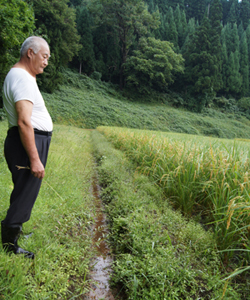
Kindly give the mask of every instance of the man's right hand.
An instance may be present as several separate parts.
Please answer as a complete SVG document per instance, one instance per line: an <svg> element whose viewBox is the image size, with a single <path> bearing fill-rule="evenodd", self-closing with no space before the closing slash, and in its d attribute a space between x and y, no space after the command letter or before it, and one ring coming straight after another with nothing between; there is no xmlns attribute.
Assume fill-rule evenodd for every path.
<svg viewBox="0 0 250 300"><path fill-rule="evenodd" d="M39 160L31 162L30 163L30 169L31 173L33 176L38 178L42 180L43 179L45 175L45 171L44 167L42 163L39 158Z"/></svg>

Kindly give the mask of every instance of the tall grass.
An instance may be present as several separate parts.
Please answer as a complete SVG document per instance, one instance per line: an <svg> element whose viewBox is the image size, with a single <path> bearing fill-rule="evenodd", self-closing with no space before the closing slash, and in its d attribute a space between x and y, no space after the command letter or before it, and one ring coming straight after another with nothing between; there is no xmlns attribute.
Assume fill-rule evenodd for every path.
<svg viewBox="0 0 250 300"><path fill-rule="evenodd" d="M249 224L250 220L249 207L249 193L250 189L249 180L249 154L250 146L249 142L222 140L175 134L167 134L145 131L139 131L116 128L101 127L97 129L106 135L111 142L118 148L125 151L129 158L137 164L137 172L148 175L163 188L165 194L176 209L180 209L187 216L194 216L205 225L213 227L218 249L221 253L224 264L228 264L231 258L236 258L237 249L249 249ZM240 256L245 258L245 263L249 263L249 251L243 251Z"/></svg>
<svg viewBox="0 0 250 300"><path fill-rule="evenodd" d="M94 212L91 191L93 164L89 139L89 132L71 127L55 126L49 154L45 177L37 200L33 209L31 218L23 227L25 233L34 232L28 240L20 239L20 245L35 253L35 261L30 261L20 256L6 254L0 246L0 298L13 300L28 299L80 299L89 289L88 277L90 261L94 255L92 247L90 230ZM0 217L4 218L8 207L9 197L12 187L11 177L3 156L3 143L8 125L4 122L0 122Z"/></svg>

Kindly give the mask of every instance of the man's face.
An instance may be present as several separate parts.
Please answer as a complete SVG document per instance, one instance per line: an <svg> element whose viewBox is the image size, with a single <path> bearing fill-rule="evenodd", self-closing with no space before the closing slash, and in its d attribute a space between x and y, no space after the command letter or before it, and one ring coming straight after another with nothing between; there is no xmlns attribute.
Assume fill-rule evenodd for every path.
<svg viewBox="0 0 250 300"><path fill-rule="evenodd" d="M41 49L36 53L32 52L34 51L32 49L31 65L32 71L34 75L40 74L43 73L44 69L48 64L48 62L50 55L50 51L48 46L46 43L42 43L41 45Z"/></svg>

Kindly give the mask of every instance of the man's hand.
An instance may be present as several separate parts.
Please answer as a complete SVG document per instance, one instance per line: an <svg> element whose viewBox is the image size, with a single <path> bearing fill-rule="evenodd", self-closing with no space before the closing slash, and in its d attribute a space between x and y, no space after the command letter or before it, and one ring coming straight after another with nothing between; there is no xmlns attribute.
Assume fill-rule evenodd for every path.
<svg viewBox="0 0 250 300"><path fill-rule="evenodd" d="M38 161L30 162L30 168L32 175L40 179L44 179L43 178L45 175L45 170L43 165L40 160L40 158Z"/></svg>
<svg viewBox="0 0 250 300"><path fill-rule="evenodd" d="M39 157L35 142L34 130L31 123L31 116L33 107L33 103L27 100L21 100L15 103L15 105L18 118L18 126L21 140L24 147L29 158L30 162L30 168L32 175L40 179L42 179L45 175L45 170L43 165Z"/></svg>

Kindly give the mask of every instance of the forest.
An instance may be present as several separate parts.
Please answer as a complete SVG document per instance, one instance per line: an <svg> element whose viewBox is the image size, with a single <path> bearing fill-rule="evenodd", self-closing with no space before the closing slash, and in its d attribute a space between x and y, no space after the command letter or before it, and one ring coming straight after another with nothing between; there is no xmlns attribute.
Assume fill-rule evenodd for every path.
<svg viewBox="0 0 250 300"><path fill-rule="evenodd" d="M44 37L49 43L51 50L51 56L50 63L43 75L39 77L38 82L43 91L51 93L60 86L64 69L69 67L94 79L118 84L121 90L128 89L134 94L143 95L149 95L153 90L163 94L170 91L178 93L175 106L182 106L190 110L198 112L214 103L219 106L228 105L228 99L233 99L236 109L247 112L250 102L249 77L250 55L250 0L145 0L31 0L0 0L0 86L12 64L18 60L20 47L25 38L32 34Z"/></svg>

